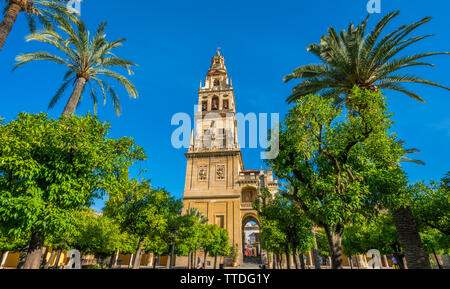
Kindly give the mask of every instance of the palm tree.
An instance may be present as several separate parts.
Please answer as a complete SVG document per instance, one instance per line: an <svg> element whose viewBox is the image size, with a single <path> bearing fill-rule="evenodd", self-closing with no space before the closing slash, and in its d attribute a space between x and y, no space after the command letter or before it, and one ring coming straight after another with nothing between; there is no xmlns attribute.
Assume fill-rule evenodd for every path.
<svg viewBox="0 0 450 289"><path fill-rule="evenodd" d="M410 148L408 149L404 148L405 152L405 154L401 159L400 161L401 163L406 162L418 164L424 166L427 164L421 160L416 159L412 159L406 156L412 154L417 154L421 152L419 149L415 148ZM402 140L400 140L396 142L402 146L403 146L407 143L406 142Z"/></svg>
<svg viewBox="0 0 450 289"><path fill-rule="evenodd" d="M132 75L131 66L137 65L130 61L117 57L112 51L113 49L121 46L125 39L121 39L111 42L106 41L105 36L106 22L100 24L94 36L90 40L90 34L81 20L75 19L74 24L64 17L59 15L55 15L55 20L58 24L58 28L66 34L64 38L53 29L46 29L30 35L26 37L26 41L38 41L49 44L55 47L64 55L63 57L47 52L37 52L21 54L16 57L17 64L14 68L14 70L23 65L30 62L40 60L48 60L66 66L68 70L63 79L63 85L59 88L49 104L49 109L53 107L64 94L67 88L72 85L74 88L64 110L63 115L69 116L74 113L82 98L87 83L90 88L90 94L94 104L94 110L96 111L98 101L96 89L101 91L105 105L107 93L111 96L117 115L121 113L121 108L118 95L108 82L104 81L101 77L108 77L116 80L125 87L130 97L134 98L138 98L138 92L132 83L125 77L108 68L116 66L122 67L128 70L129 75Z"/></svg>
<svg viewBox="0 0 450 289"><path fill-rule="evenodd" d="M347 30L343 30L339 35L334 28L329 28L328 35L322 36L320 43L308 45L307 50L317 56L324 63L320 64L311 64L299 67L291 74L285 77L283 81L288 82L294 79L304 79L293 90L292 95L286 100L291 103L309 94L314 94L318 93L336 100L337 105L345 101L355 85L363 89L379 90L386 89L397 91L405 94L419 101L424 102L422 98L413 92L405 88L401 83L417 83L430 85L450 90L446 87L432 81L413 75L400 72L402 69L415 66L429 66L434 67L434 65L421 59L437 55L450 55L450 52L433 52L423 53L407 56L395 57L406 48L432 35L405 38L411 33L424 24L430 21L430 17L425 18L410 25L404 25L394 30L380 39L381 34L389 22L398 15L399 11L388 13L367 36L366 29L369 16L359 25L355 28L351 23Z"/></svg>
<svg viewBox="0 0 450 289"><path fill-rule="evenodd" d="M195 219L198 223L203 225L208 223L208 218L207 218L201 213L200 213L199 209L195 208L190 208L186 213L187 216L195 217Z"/></svg>
<svg viewBox="0 0 450 289"><path fill-rule="evenodd" d="M49 29L52 27L52 18L54 14L66 15L66 17L75 17L70 15L67 10L66 4L67 0L50 0L46 1L26 0L0 0L0 2L7 2L4 12L4 18L0 25L0 51L1 51L15 23L20 12L25 12L29 28L32 33L35 33L37 21Z"/></svg>
<svg viewBox="0 0 450 289"><path fill-rule="evenodd" d="M428 256L424 248L411 208L408 205L391 211L397 231L409 269L431 269L431 267ZM408 154L413 154L420 153L420 150L415 148L407 149L405 147L405 155L401 158L400 162L409 162L425 166L424 162L420 160L407 157ZM402 139L397 142L403 147L405 143ZM404 262L399 259L400 264Z"/></svg>

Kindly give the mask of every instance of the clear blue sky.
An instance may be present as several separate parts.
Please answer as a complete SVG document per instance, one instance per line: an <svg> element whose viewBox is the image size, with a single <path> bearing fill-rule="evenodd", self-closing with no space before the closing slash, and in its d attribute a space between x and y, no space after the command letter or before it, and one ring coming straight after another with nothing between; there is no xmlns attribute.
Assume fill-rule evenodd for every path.
<svg viewBox="0 0 450 289"><path fill-rule="evenodd" d="M192 114L199 82L204 78L217 46L221 46L235 89L238 112L277 112L284 116L289 107L284 101L295 83L284 84L281 79L298 66L318 61L306 52L306 45L318 41L330 25L339 30L346 28L350 22L358 23L366 17L366 0L267 1L259 0L198 1L84 0L82 6L82 18L93 31L102 20L108 21L108 39L127 38L125 46L115 51L121 56L132 60L139 64L132 79L141 94L139 100L129 100L124 90L119 89L124 113L116 118L110 101L106 107L99 107L99 118L112 123L111 137L131 136L146 150L149 160L142 164L148 171L147 175L155 186L164 187L178 197L182 196L186 169L185 150L175 150L171 145L171 135L174 129L170 123L173 113L184 112ZM450 92L437 88L415 85L414 89L427 101L426 106L401 94L388 92L390 109L395 113L395 132L412 147L420 148L422 152L419 157L427 163L426 167L408 164L404 165L411 181L440 179L450 168ZM49 100L61 83L64 70L56 64L38 63L27 65L12 74L14 58L18 53L46 49L45 45L25 42L24 37L28 32L22 15L0 54L0 72L1 96L0 115L10 121L21 111L36 113L47 110ZM424 41L407 52L450 51L450 0L382 0L382 15L372 15L371 26L384 14L397 9L402 12L390 29L426 16L434 17L433 21L419 30L421 34L433 33L437 36ZM430 60L438 67L418 70L418 74L449 86L450 56L440 56ZM259 150L244 150L245 168L260 169ZM84 114L93 108L87 95L78 113ZM66 98L48 114L56 118L63 109ZM102 208L101 202L97 202L96 209Z"/></svg>

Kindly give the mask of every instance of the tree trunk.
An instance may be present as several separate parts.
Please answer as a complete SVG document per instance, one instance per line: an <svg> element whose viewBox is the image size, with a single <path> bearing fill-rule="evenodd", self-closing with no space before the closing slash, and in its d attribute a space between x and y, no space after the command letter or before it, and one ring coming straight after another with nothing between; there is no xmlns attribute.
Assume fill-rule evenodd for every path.
<svg viewBox="0 0 450 289"><path fill-rule="evenodd" d="M46 247L45 251L42 257L40 268L41 269L43 269L45 266L47 262L46 258L48 254L49 250L49 249L50 248Z"/></svg>
<svg viewBox="0 0 450 289"><path fill-rule="evenodd" d="M335 229L330 228L330 226L325 226L325 229L330 249L331 259L331 263L332 269L343 269L342 247L342 243L343 227L338 225L337 225Z"/></svg>
<svg viewBox="0 0 450 289"><path fill-rule="evenodd" d="M348 260L350 267L350 269L353 269L353 265L352 256L350 256L349 255Z"/></svg>
<svg viewBox="0 0 450 289"><path fill-rule="evenodd" d="M133 269L139 269L140 267L142 256L142 252L143 240L139 240L138 247L136 253L135 259L133 265Z"/></svg>
<svg viewBox="0 0 450 289"><path fill-rule="evenodd" d="M39 269L41 263L42 257L43 252L42 251L44 244L44 242L45 238L43 234L39 232L33 232L31 235L29 245L26 252L27 256L24 264L23 269Z"/></svg>
<svg viewBox="0 0 450 289"><path fill-rule="evenodd" d="M82 77L79 77L77 81L74 89L66 105L64 110L63 115L68 116L70 116L75 113L77 106L86 83L86 79Z"/></svg>
<svg viewBox="0 0 450 289"><path fill-rule="evenodd" d="M321 265L319 256L318 251L318 247L317 243L316 236L314 229L312 231L314 244L313 253L314 261L314 265L316 270L320 270L321 269Z"/></svg>
<svg viewBox="0 0 450 289"><path fill-rule="evenodd" d="M55 263L53 267L57 269L59 264L60 258L63 250L62 248L58 250L58 253L56 258Z"/></svg>
<svg viewBox="0 0 450 289"><path fill-rule="evenodd" d="M193 267L193 269L197 268L198 265L197 262L198 264L197 259L197 247L194 252Z"/></svg>
<svg viewBox="0 0 450 289"><path fill-rule="evenodd" d="M286 245L285 250L286 255L286 259L287 269L290 270L291 268L290 256L289 247L290 246Z"/></svg>
<svg viewBox="0 0 450 289"><path fill-rule="evenodd" d="M207 250L205 250L204 255L204 260L203 269L206 269L206 264L207 254L208 254Z"/></svg>
<svg viewBox="0 0 450 289"><path fill-rule="evenodd" d="M24 248L20 251L18 265L17 264L17 269L23 269L26 259L27 255L27 251L29 240L28 242L25 248Z"/></svg>
<svg viewBox="0 0 450 289"><path fill-rule="evenodd" d="M5 43L7 38L13 27L18 15L22 10L22 8L17 4L13 2L12 2L7 11L5 15L3 20L0 25L0 51L1 51Z"/></svg>
<svg viewBox="0 0 450 289"><path fill-rule="evenodd" d="M115 256L113 266L110 268L116 267L117 265L118 259L120 252L120 250L117 250Z"/></svg>
<svg viewBox="0 0 450 289"><path fill-rule="evenodd" d="M404 262L404 255L402 253L396 252L395 254L394 252L394 257L396 258L398 265L402 271L403 270L406 269Z"/></svg>
<svg viewBox="0 0 450 289"><path fill-rule="evenodd" d="M299 257L294 251L292 255L293 257L293 261L295 269L299 269L299 262L298 257Z"/></svg>
<svg viewBox="0 0 450 289"><path fill-rule="evenodd" d="M175 261L174 259L175 257L174 251L175 247L175 244L173 243L171 248L170 257L170 269L173 269Z"/></svg>
<svg viewBox="0 0 450 289"><path fill-rule="evenodd" d="M9 251L5 251L7 252L2 252L0 263L0 267L1 269L4 265L8 257L9 253Z"/></svg>
<svg viewBox="0 0 450 289"><path fill-rule="evenodd" d="M189 250L187 258L187 269L190 269L191 267L191 253Z"/></svg>
<svg viewBox="0 0 450 289"><path fill-rule="evenodd" d="M153 264L153 269L156 269L156 265L158 258L156 257L159 257L155 254L154 253Z"/></svg>
<svg viewBox="0 0 450 289"><path fill-rule="evenodd" d="M409 269L431 269L431 265L427 254L423 246L411 209L408 207L392 211L392 213L397 231L399 236L400 241Z"/></svg>
<svg viewBox="0 0 450 289"><path fill-rule="evenodd" d="M214 269L217 269L217 255L215 255L214 258Z"/></svg>
<svg viewBox="0 0 450 289"><path fill-rule="evenodd" d="M299 254L300 263L301 269L305 270L306 268L305 259L304 261L304 256L303 254Z"/></svg>
<svg viewBox="0 0 450 289"><path fill-rule="evenodd" d="M433 253L437 263L439 269L443 269L441 265L437 255L435 251L435 249L433 249Z"/></svg>
<svg viewBox="0 0 450 289"><path fill-rule="evenodd" d="M299 263L297 258L298 256L298 254L294 238L291 238L291 242L293 258L293 261L295 269L299 269Z"/></svg>

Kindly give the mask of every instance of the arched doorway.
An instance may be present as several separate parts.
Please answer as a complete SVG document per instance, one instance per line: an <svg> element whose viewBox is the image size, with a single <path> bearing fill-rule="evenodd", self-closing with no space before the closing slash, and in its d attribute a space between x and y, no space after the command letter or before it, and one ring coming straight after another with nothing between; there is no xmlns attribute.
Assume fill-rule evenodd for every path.
<svg viewBox="0 0 450 289"><path fill-rule="evenodd" d="M244 263L262 264L261 254L260 237L260 225L258 220L256 216L251 213L243 218L242 223L242 241L243 259Z"/></svg>

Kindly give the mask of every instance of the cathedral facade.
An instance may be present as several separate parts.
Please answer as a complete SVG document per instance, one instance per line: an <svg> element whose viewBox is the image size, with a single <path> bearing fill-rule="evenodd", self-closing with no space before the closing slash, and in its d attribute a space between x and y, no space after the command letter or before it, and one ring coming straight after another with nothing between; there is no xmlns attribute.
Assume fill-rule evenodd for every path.
<svg viewBox="0 0 450 289"><path fill-rule="evenodd" d="M244 235L245 226L249 223L259 225L258 214L252 207L252 203L258 196L261 189L266 188L273 194L278 193L278 184L270 169L265 172L261 170L249 170L245 169L237 135L236 104L233 87L226 68L224 57L218 52L212 59L205 81L200 83L198 94L198 110L195 116L196 131L192 133L189 150L186 154L187 162L185 185L183 200L183 213L192 208L197 208L207 218L210 224L215 224L227 230L229 234L230 245L238 245L239 253L238 263L242 263L245 250L247 236Z"/></svg>

